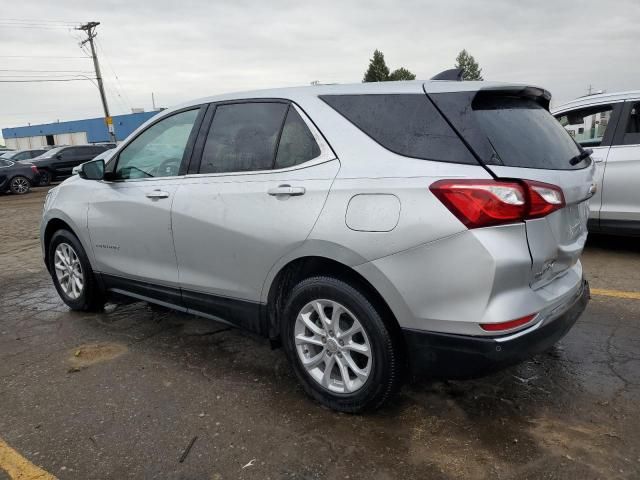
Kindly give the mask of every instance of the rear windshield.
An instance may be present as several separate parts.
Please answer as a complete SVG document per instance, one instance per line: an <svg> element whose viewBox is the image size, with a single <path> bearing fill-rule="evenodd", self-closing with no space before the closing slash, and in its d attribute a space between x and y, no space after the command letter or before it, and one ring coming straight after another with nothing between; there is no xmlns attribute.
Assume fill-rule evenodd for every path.
<svg viewBox="0 0 640 480"><path fill-rule="evenodd" d="M542 106L533 100L513 97L490 97L473 103L473 114L477 123L490 142L497 156L492 163L515 167L564 170L584 168L588 160L581 162L574 166L570 165L569 160L581 152L571 137L555 118Z"/></svg>
<svg viewBox="0 0 640 480"><path fill-rule="evenodd" d="M426 96L422 94L364 94L362 95L324 95L320 98L379 144L391 151L403 156L421 159L455 163L479 164Z"/></svg>

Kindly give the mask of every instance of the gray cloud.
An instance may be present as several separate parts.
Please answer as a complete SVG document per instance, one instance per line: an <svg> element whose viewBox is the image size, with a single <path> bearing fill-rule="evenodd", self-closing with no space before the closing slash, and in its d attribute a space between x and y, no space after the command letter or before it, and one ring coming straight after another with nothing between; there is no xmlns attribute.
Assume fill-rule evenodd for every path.
<svg viewBox="0 0 640 480"><path fill-rule="evenodd" d="M126 113L131 106L150 108L152 90L161 105L170 105L197 97L238 90L306 84L316 79L325 82L359 82L375 47L382 50L391 69L404 65L423 79L453 65L456 54L464 47L479 60L485 79L528 83L544 86L554 94L555 103L584 94L588 85L610 91L640 88L640 66L638 59L640 4L637 0L564 2L545 0L523 3L510 0L388 1L326 1L314 3L284 0L188 1L114 1L92 2L89 9L85 0L61 0L54 4L12 3L10 18L75 21L100 20L99 35L101 62L113 113ZM102 115L97 89L88 82L16 84L0 83L0 127ZM62 29L22 29L0 26L0 64L2 69L92 69L90 60L45 58L49 56L80 56L79 33ZM10 55L33 55L39 58L6 58ZM120 78L116 83L111 66Z"/></svg>

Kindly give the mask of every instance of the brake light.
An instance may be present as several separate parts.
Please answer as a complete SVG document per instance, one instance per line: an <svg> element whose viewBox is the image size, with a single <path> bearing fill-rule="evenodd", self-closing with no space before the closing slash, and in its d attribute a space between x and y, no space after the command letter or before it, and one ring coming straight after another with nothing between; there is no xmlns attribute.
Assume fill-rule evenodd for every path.
<svg viewBox="0 0 640 480"><path fill-rule="evenodd" d="M522 326L530 322L537 314L531 314L514 320L498 323L492 323L480 324L480 326L483 330L493 332L497 332L511 330L518 327Z"/></svg>
<svg viewBox="0 0 640 480"><path fill-rule="evenodd" d="M39 173L39 172L36 166L35 165L31 165L31 167L30 167L32 172L36 174Z"/></svg>
<svg viewBox="0 0 640 480"><path fill-rule="evenodd" d="M541 182L526 180L492 180L486 179L478 180L463 179L459 180L441 180L433 183L430 187L431 191L458 219L470 229L517 222L545 216L563 207L565 203L562 191L559 187Z"/></svg>

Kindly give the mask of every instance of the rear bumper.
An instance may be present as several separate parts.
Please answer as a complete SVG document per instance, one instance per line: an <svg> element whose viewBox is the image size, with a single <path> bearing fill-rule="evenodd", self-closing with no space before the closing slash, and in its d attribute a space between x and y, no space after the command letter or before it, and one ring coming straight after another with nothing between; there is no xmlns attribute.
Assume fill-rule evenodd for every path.
<svg viewBox="0 0 640 480"><path fill-rule="evenodd" d="M551 317L534 326L514 334L498 337L483 337L429 332L403 328L404 337L413 376L448 378L471 378L515 364L550 348L568 332L585 309L590 297L588 281L583 280L580 288L572 299L560 307L561 313L555 317Z"/></svg>

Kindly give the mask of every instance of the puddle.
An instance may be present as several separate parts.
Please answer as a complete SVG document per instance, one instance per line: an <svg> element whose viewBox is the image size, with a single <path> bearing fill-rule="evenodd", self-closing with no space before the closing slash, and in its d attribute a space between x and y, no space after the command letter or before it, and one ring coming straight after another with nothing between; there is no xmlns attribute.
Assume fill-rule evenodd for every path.
<svg viewBox="0 0 640 480"><path fill-rule="evenodd" d="M95 344L82 345L73 349L70 355L69 362L73 368L85 368L91 365L102 362L112 360L122 355L128 351L128 349L125 345L114 343L99 343Z"/></svg>

